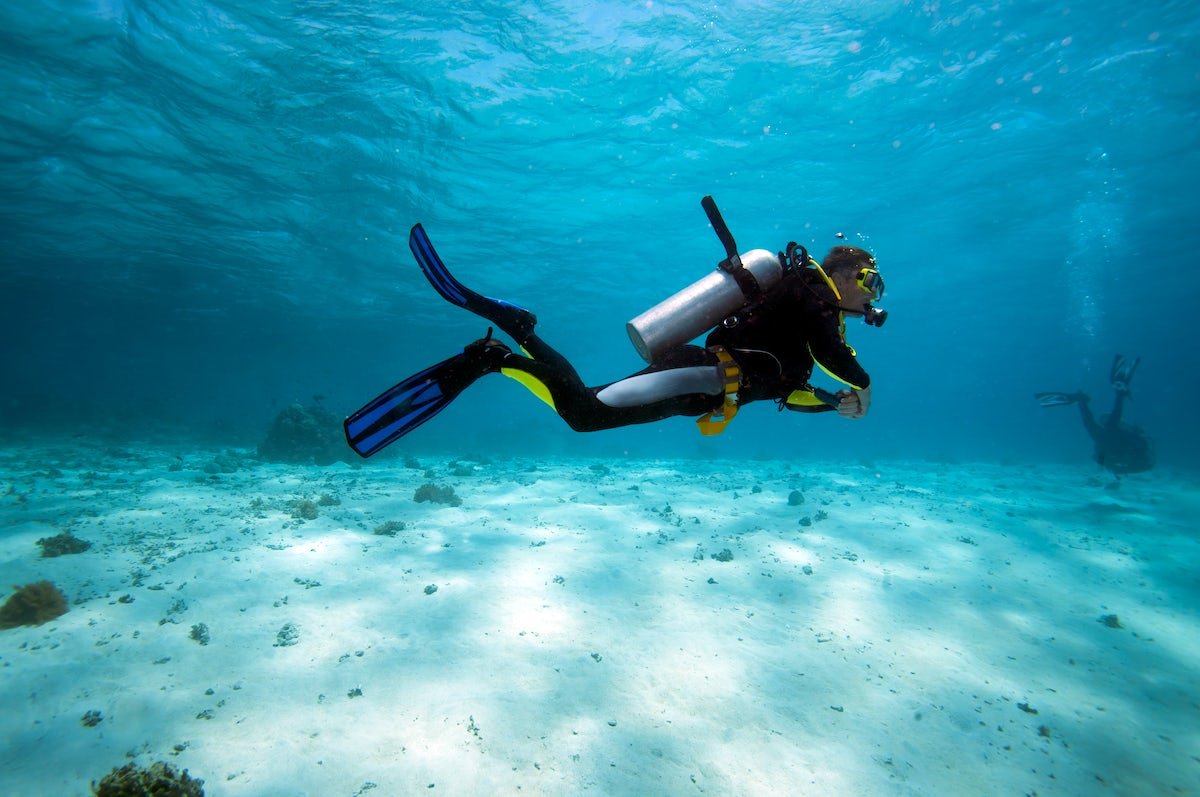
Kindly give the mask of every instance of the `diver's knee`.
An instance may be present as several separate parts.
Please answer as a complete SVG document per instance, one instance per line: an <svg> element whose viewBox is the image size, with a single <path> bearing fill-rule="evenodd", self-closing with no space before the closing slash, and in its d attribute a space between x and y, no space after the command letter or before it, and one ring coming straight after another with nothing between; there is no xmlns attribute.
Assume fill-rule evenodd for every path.
<svg viewBox="0 0 1200 797"><path fill-rule="evenodd" d="M595 419L577 414L560 414L560 416L572 430L579 433L583 433L599 431L607 427L599 422Z"/></svg>

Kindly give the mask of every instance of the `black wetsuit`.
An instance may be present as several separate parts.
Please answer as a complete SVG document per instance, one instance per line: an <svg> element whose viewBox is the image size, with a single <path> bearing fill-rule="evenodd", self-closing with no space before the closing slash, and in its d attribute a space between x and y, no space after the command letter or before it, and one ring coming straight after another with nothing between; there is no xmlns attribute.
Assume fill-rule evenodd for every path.
<svg viewBox="0 0 1200 797"><path fill-rule="evenodd" d="M1083 424L1095 444L1094 455L1097 462L1115 475L1143 472L1153 468L1155 459L1149 440L1142 429L1122 422L1121 419L1126 393L1118 389L1115 396L1113 410L1098 423L1093 416L1087 396L1082 394L1078 403Z"/></svg>
<svg viewBox="0 0 1200 797"><path fill-rule="evenodd" d="M869 387L869 376L857 361L854 350L845 342L841 310L832 289L814 268L787 277L753 312L733 316L706 338L707 346L721 345L729 351L742 369L739 404L766 399L784 401L792 392L807 387L816 361L838 379L858 389ZM834 409L825 405L810 408L787 405L791 408L821 411Z"/></svg>
<svg viewBox="0 0 1200 797"><path fill-rule="evenodd" d="M793 409L815 411L835 409L815 402L803 406L786 403L792 392L806 388L814 366L814 356L831 374L858 389L869 387L870 379L845 341L841 313L832 290L818 271L808 269L785 278L756 308L732 317L708 335L705 346L724 346L741 369L738 405L769 399ZM724 394L687 393L636 406L611 407L596 396L607 386L587 387L568 360L534 334L521 343L531 357L509 354L501 367L526 373L545 385L560 416L576 431L594 431L655 421L676 416L698 416L718 410L724 402ZM709 350L692 344L674 347L655 359L654 364L635 375L696 366L717 366L718 358Z"/></svg>

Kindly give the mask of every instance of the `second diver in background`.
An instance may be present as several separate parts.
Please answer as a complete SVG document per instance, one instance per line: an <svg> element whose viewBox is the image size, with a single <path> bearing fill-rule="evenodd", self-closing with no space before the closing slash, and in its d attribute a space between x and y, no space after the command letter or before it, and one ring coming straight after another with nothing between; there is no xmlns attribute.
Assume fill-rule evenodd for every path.
<svg viewBox="0 0 1200 797"><path fill-rule="evenodd" d="M1102 466L1117 476L1150 470L1155 465L1155 458L1148 438L1142 428L1123 422L1122 417L1125 403L1131 396L1130 384L1141 357L1130 360L1119 354L1114 359L1110 372L1110 382L1114 391L1114 402L1112 411L1097 421L1091 412L1089 396L1080 390L1074 393L1049 392L1037 393L1035 397L1043 407L1074 405L1078 407L1085 428L1094 443L1094 458Z"/></svg>

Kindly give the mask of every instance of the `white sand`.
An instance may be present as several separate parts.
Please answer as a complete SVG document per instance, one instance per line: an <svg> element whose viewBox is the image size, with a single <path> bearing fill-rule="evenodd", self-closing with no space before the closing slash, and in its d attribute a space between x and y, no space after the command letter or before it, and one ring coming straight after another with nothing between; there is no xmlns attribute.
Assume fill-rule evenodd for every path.
<svg viewBox="0 0 1200 797"><path fill-rule="evenodd" d="M266 466L245 458L234 474L205 474L217 452L49 447L0 450L0 584L53 580L72 601L69 613L45 625L0 631L0 795L82 795L114 766L165 760L204 780L207 795L569 794L1066 795L1200 794L1199 493L1196 480L1163 473L1129 479L1111 492L1093 468L913 463L620 462L508 460L466 466L422 458L431 477L394 459L359 468ZM68 530L94 544L86 553L44 560L35 541ZM414 490L427 481L455 487L462 507L413 502ZM292 518L293 500L337 499L312 521ZM299 628L297 645L274 646L286 622ZM394 538L371 533L386 520L407 524ZM189 638L199 622L209 629L208 645ZM89 709L103 714L95 728L80 722ZM792 489L803 491L804 504L789 506ZM1120 629L1099 621L1118 614Z"/></svg>

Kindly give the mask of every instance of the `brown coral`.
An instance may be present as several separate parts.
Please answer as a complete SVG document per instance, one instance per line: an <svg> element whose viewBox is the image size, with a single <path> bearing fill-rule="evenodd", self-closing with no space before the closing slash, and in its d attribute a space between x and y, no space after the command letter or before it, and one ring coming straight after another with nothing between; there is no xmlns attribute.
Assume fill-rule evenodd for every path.
<svg viewBox="0 0 1200 797"><path fill-rule="evenodd" d="M81 553L91 548L91 543L76 537L69 531L65 531L55 536L38 539L37 543L42 549L42 557L51 558L66 555Z"/></svg>
<svg viewBox="0 0 1200 797"><path fill-rule="evenodd" d="M41 625L67 612L66 596L52 583L44 580L19 587L14 587L15 591L0 609L0 629L8 629L24 625Z"/></svg>
<svg viewBox="0 0 1200 797"><path fill-rule="evenodd" d="M414 502L433 502L455 507L460 506L463 502L455 493L453 487L436 485L431 483L426 483L417 488L414 495Z"/></svg>
<svg viewBox="0 0 1200 797"><path fill-rule="evenodd" d="M119 769L114 769L97 784L92 782L92 793L98 797L128 797L132 795L142 795L158 797L204 797L203 780L190 777L187 770L180 773L164 762L156 762L148 768L143 769L131 763Z"/></svg>

